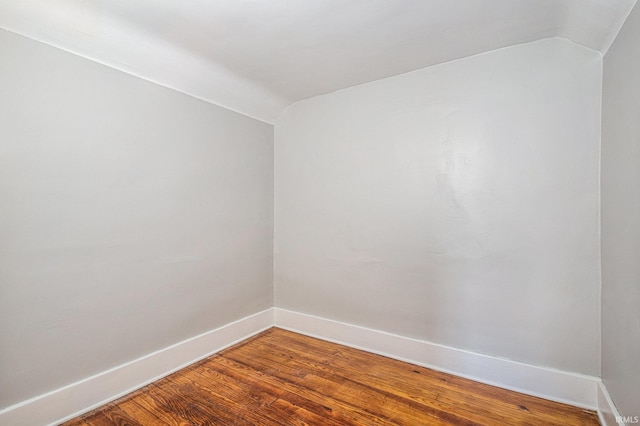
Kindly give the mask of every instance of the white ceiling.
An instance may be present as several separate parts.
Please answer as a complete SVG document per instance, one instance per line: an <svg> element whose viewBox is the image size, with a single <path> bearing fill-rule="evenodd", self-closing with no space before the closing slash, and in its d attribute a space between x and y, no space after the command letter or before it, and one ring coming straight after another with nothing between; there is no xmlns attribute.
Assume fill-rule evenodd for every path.
<svg viewBox="0 0 640 426"><path fill-rule="evenodd" d="M0 27L30 37L273 124L287 105L302 99L490 50L549 37L563 37L604 54L613 41L636 0L55 0L0 0Z"/></svg>

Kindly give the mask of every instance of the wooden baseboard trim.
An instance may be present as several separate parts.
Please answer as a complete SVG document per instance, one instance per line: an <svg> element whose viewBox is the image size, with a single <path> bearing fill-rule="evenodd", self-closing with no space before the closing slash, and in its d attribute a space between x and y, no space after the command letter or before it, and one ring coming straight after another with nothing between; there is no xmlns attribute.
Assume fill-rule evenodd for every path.
<svg viewBox="0 0 640 426"><path fill-rule="evenodd" d="M454 348L280 308L270 308L108 370L63 387L0 410L0 424L23 425L55 425L89 411L157 380L182 368L269 328L275 326L352 347L519 392L598 411L601 423L605 426L617 426L616 419L619 415L603 383L596 377L531 365Z"/></svg>
<svg viewBox="0 0 640 426"><path fill-rule="evenodd" d="M8 407L0 411L0 424L17 426L54 425L75 417L120 397L232 345L250 337L273 326L273 307L188 339L124 364L63 387Z"/></svg>
<svg viewBox="0 0 640 426"><path fill-rule="evenodd" d="M604 426L624 426L624 423L616 421L620 418L620 414L614 404L604 383L600 381L597 392L598 412L600 423Z"/></svg>
<svg viewBox="0 0 640 426"><path fill-rule="evenodd" d="M358 326L274 307L275 326L300 333L434 369L488 384L542 398L594 410L598 409L597 395L600 378L522 363L467 351Z"/></svg>

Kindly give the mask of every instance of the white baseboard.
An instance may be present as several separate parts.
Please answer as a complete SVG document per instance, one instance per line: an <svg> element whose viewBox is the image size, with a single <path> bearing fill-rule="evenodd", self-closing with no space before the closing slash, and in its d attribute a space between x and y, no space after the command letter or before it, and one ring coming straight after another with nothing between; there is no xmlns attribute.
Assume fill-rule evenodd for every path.
<svg viewBox="0 0 640 426"><path fill-rule="evenodd" d="M606 426L625 426L624 424L616 421L616 418L620 418L620 414L614 404L604 383L600 382L598 388L598 413L601 425Z"/></svg>
<svg viewBox="0 0 640 426"><path fill-rule="evenodd" d="M47 393L0 410L0 424L16 426L55 425L98 407L269 328L275 326L352 347L519 392L598 411L603 426L619 426L615 419L619 414L600 378L531 365L454 348L279 308L271 308L186 340L127 363Z"/></svg>
<svg viewBox="0 0 640 426"><path fill-rule="evenodd" d="M275 312L275 326L282 328L404 361L507 389L559 402L594 410L598 409L597 397L600 378L522 363L467 351L371 329L278 308L274 308Z"/></svg>
<svg viewBox="0 0 640 426"><path fill-rule="evenodd" d="M58 424L120 397L197 361L273 326L273 307L213 330L206 332L140 358L63 387L9 407L0 411L0 424L5 425L20 426L49 425Z"/></svg>

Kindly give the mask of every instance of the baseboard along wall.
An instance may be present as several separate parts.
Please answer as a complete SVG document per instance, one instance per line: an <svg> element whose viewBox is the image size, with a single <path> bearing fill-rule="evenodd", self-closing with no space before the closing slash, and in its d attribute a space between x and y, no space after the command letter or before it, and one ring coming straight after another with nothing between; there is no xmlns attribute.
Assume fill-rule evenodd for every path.
<svg viewBox="0 0 640 426"><path fill-rule="evenodd" d="M621 416L613 402L604 383L600 382L598 387L597 400L598 405L597 409L600 422L603 426L626 426L624 422L620 420Z"/></svg>
<svg viewBox="0 0 640 426"><path fill-rule="evenodd" d="M188 339L119 366L6 408L0 411L0 425L24 426L56 425L98 407L144 386L232 345L250 337L273 326L273 308L265 310Z"/></svg>
<svg viewBox="0 0 640 426"><path fill-rule="evenodd" d="M598 408L597 399L597 392L600 379L596 377L531 365L454 348L358 326L278 308L275 308L275 326L375 353L499 387L555 401L595 410Z"/></svg>
<svg viewBox="0 0 640 426"><path fill-rule="evenodd" d="M55 425L84 413L129 393L221 350L274 326L352 347L519 392L598 411L601 423L606 426L614 426L619 415L603 383L596 377L531 365L463 350L306 314L279 308L271 308L191 338L127 363L63 387L0 410L0 424L20 426Z"/></svg>

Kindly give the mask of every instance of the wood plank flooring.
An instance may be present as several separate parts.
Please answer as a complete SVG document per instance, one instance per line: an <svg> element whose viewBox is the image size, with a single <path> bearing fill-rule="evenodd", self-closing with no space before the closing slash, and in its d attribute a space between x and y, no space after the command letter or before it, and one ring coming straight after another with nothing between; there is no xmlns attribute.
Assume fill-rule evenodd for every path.
<svg viewBox="0 0 640 426"><path fill-rule="evenodd" d="M276 328L272 328L248 340L182 370L105 406L65 423L64 426L143 425L341 425L597 425L599 420L594 412L509 391Z"/></svg>

